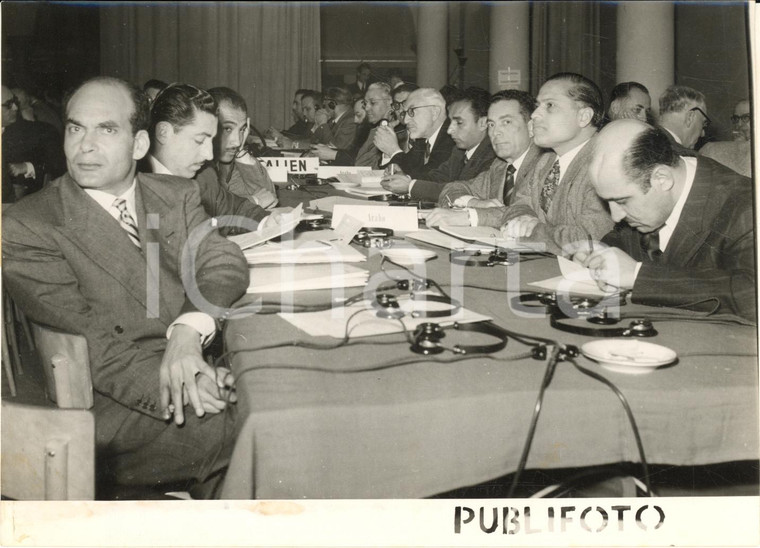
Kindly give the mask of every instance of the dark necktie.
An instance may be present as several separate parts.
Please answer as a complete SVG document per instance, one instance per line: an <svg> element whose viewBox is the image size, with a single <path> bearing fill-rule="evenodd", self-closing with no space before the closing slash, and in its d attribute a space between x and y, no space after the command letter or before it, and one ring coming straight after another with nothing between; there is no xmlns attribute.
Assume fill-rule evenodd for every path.
<svg viewBox="0 0 760 548"><path fill-rule="evenodd" d="M547 213L551 205L552 199L555 192L560 181L560 166L558 158L552 166L551 170L547 176L544 182L539 201L539 204L544 213Z"/></svg>
<svg viewBox="0 0 760 548"><path fill-rule="evenodd" d="M429 160L431 152L431 147L430 142L426 140L425 145L424 164L427 164Z"/></svg>
<svg viewBox="0 0 760 548"><path fill-rule="evenodd" d="M648 233L641 233L641 246L643 250L652 262L659 262L662 255L662 252L660 248L659 235L659 229Z"/></svg>
<svg viewBox="0 0 760 548"><path fill-rule="evenodd" d="M141 247L139 235L136 222L135 221L127 209L127 204L125 199L121 198L117 198L112 205L120 212L119 221L120 225L127 233L132 243L139 248Z"/></svg>
<svg viewBox="0 0 760 548"><path fill-rule="evenodd" d="M513 164L510 164L507 168L503 190L502 202L506 205L508 205L514 186L514 174L516 170Z"/></svg>

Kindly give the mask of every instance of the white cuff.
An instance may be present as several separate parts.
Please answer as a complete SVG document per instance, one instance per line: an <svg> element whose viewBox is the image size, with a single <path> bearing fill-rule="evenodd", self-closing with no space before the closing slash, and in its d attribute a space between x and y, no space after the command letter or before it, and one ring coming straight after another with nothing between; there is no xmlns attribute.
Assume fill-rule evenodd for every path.
<svg viewBox="0 0 760 548"><path fill-rule="evenodd" d="M466 196L461 196L455 199L452 206L457 207L466 208L468 205L469 201L475 198L474 196L468 195L464 195Z"/></svg>
<svg viewBox="0 0 760 548"><path fill-rule="evenodd" d="M265 217L260 221L256 231L262 231L266 223L269 218L269 216Z"/></svg>
<svg viewBox="0 0 760 548"><path fill-rule="evenodd" d="M637 262L636 266L634 270L633 281L634 279L634 285L637 278L639 271L643 264L642 262Z"/></svg>
<svg viewBox="0 0 760 548"><path fill-rule="evenodd" d="M28 179L36 178L36 174L34 166L31 162L24 162L25 165L27 169L25 174L23 178Z"/></svg>
<svg viewBox="0 0 760 548"><path fill-rule="evenodd" d="M416 179L412 179L407 190L407 194L411 194L412 190L413 187L417 180Z"/></svg>
<svg viewBox="0 0 760 548"><path fill-rule="evenodd" d="M469 215L470 223L471 226L478 226L478 216L477 211L473 208L468 208L467 211Z"/></svg>
<svg viewBox="0 0 760 548"><path fill-rule="evenodd" d="M205 346L212 341L216 333L216 324L213 318L209 315L202 312L189 312L179 316L167 329L166 335L169 339L175 325L186 325L198 331L200 338L201 345Z"/></svg>

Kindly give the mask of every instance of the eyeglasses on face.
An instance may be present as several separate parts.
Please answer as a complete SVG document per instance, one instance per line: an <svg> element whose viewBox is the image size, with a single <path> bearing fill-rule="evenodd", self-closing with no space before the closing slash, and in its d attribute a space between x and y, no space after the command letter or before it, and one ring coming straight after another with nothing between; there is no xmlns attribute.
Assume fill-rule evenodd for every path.
<svg viewBox="0 0 760 548"><path fill-rule="evenodd" d="M705 129L711 124L711 120L710 119L704 111L699 107L694 107L688 110L693 111L698 111L705 119L702 125L703 129Z"/></svg>
<svg viewBox="0 0 760 548"><path fill-rule="evenodd" d="M365 110L368 107L373 107L386 100L383 99L372 99L368 101L366 100L362 100L362 106Z"/></svg>
<svg viewBox="0 0 760 548"><path fill-rule="evenodd" d="M4 102L2 102L2 107L10 109L15 105L18 109L19 105L18 97L14 96Z"/></svg>
<svg viewBox="0 0 760 548"><path fill-rule="evenodd" d="M738 124L740 123L745 124L750 122L751 118L751 114L747 113L748 114L738 115L733 115L732 114L731 119L734 124Z"/></svg>
<svg viewBox="0 0 760 548"><path fill-rule="evenodd" d="M408 116L413 119L415 115L415 111L418 109L439 106L437 105L422 105L420 106L412 107L406 110L404 110L400 111L400 112L402 116Z"/></svg>

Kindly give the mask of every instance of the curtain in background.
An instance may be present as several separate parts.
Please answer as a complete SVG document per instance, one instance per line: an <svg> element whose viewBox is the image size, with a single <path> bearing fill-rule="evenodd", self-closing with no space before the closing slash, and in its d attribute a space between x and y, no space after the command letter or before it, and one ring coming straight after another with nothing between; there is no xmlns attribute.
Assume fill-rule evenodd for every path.
<svg viewBox="0 0 760 548"><path fill-rule="evenodd" d="M252 123L262 131L271 125L279 128L291 126L290 114L293 94L297 88L321 89L319 4L281 3L218 3L130 5L101 5L101 70L104 75L116 76L141 85L152 77L168 82L185 82L205 88L227 86L241 93L247 101Z"/></svg>
<svg viewBox="0 0 760 548"><path fill-rule="evenodd" d="M597 83L602 81L600 17L600 4L596 2L579 2L536 2L532 4L531 73L531 92L535 95L544 81L553 74L559 72L575 72L583 75Z"/></svg>

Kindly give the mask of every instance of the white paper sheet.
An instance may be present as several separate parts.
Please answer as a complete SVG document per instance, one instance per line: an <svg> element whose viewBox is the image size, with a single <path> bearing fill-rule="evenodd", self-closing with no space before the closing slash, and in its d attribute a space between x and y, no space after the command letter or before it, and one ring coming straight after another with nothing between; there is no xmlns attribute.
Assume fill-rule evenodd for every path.
<svg viewBox="0 0 760 548"><path fill-rule="evenodd" d="M256 246L289 232L290 232L297 226L301 219L304 205L300 204L290 212L282 215L281 222L277 224L273 223L267 223L262 230L259 230L237 235L229 236L228 239L236 244L243 250Z"/></svg>
<svg viewBox="0 0 760 548"><path fill-rule="evenodd" d="M350 264L334 263L327 264L295 265L265 266L255 266L250 269L250 282L247 293L289 293L295 291L349 287L360 287L366 285L369 275L368 271Z"/></svg>

